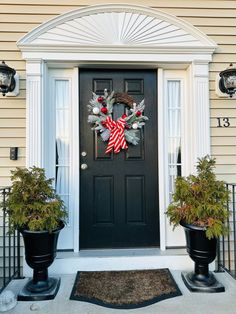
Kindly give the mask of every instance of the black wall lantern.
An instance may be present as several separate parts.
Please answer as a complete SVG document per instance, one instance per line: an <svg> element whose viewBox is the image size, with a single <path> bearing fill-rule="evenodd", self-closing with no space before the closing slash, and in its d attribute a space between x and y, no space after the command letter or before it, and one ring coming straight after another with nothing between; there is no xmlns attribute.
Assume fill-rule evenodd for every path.
<svg viewBox="0 0 236 314"><path fill-rule="evenodd" d="M236 69L233 65L232 62L227 69L219 73L220 78L219 83L219 88L221 92L226 93L230 95L231 98L236 91Z"/></svg>
<svg viewBox="0 0 236 314"><path fill-rule="evenodd" d="M0 65L0 94L1 92L4 97L8 92L12 92L15 88L16 84L14 76L16 73L15 69L14 69L10 67L3 61L2 62Z"/></svg>

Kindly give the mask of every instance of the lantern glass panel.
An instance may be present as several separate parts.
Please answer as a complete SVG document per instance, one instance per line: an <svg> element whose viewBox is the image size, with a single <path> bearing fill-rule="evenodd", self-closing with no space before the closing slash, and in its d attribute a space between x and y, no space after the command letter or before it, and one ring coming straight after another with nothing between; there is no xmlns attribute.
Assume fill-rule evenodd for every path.
<svg viewBox="0 0 236 314"><path fill-rule="evenodd" d="M12 74L11 73L1 72L0 73L0 88L5 90L6 89L10 87L12 78Z"/></svg>
<svg viewBox="0 0 236 314"><path fill-rule="evenodd" d="M225 88L230 90L235 89L236 89L236 72L231 74L226 74L223 76Z"/></svg>

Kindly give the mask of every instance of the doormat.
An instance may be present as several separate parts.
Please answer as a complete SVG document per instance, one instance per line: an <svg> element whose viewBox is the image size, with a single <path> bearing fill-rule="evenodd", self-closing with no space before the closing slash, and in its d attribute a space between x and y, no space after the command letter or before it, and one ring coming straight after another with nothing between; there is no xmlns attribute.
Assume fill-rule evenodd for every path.
<svg viewBox="0 0 236 314"><path fill-rule="evenodd" d="M84 271L78 272L75 281L70 298L72 300L84 301L111 308L130 309L146 306L157 302L166 299L182 295L182 294L168 269L157 269L155 270L145 270L123 271L96 271L88 272Z"/></svg>

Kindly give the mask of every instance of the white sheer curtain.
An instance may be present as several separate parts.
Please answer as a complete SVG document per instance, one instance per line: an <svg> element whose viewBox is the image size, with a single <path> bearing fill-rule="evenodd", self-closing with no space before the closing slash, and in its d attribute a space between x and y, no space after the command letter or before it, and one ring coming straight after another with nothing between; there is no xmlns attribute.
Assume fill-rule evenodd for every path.
<svg viewBox="0 0 236 314"><path fill-rule="evenodd" d="M180 88L180 81L176 80L167 80L167 95L168 117L168 156L169 178L169 183L170 201L171 199L171 195L174 189L174 183L177 175L181 175L181 111Z"/></svg>
<svg viewBox="0 0 236 314"><path fill-rule="evenodd" d="M70 153L69 140L70 136L69 131L69 84L68 80L55 80L55 88L56 118L56 190L58 195L62 198L66 206L69 210L69 170Z"/></svg>

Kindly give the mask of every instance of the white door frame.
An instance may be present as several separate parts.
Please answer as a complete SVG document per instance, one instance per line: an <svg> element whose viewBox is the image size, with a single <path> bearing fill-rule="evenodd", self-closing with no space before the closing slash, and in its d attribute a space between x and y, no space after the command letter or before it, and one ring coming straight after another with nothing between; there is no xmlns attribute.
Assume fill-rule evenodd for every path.
<svg viewBox="0 0 236 314"><path fill-rule="evenodd" d="M105 67L132 67L136 68L145 67L158 68L158 104L159 114L158 118L159 126L158 134L159 138L159 186L163 189L159 191L160 215L161 232L160 236L161 250L166 248L166 221L164 213L167 205L165 194L165 184L167 176L166 170L166 161L164 157L165 140L164 109L164 74L167 69L185 69L188 83L187 107L185 127L189 135L185 143L188 148L188 153L185 157L185 174L194 171L194 166L198 158L210 152L209 77L209 63L212 59L212 54L216 47L215 43L193 26L173 16L154 9L135 5L111 4L109 5L99 5L88 7L64 14L43 24L19 40L18 45L21 50L26 61L26 77L27 83L26 87L27 133L27 166L37 165L45 168L45 117L47 113L47 75L48 68L53 67L58 69L68 68L73 70L73 96L78 102L78 68L83 66L92 67L96 66ZM135 31L131 32L128 37L142 38L135 45L131 38L131 42L125 42L119 36L121 23L129 31L131 26L126 23L128 14L133 19ZM96 38L89 41L87 22L88 17L97 23ZM79 222L78 212L75 218L74 250L79 251ZM143 36L144 31L143 24L145 20L154 23L151 33L147 36ZM166 25L169 33L165 39L159 28L160 20ZM80 31L74 35L71 29L75 20L80 24ZM78 145L75 149L75 156L79 159ZM97 38L104 38L105 42L94 42ZM119 24L113 24L112 31L109 26L112 20ZM77 124L78 114L73 122ZM135 23L140 20L139 28ZM57 35L59 26L61 35ZM107 27L103 25L108 21ZM77 168L79 173L79 164Z"/></svg>

